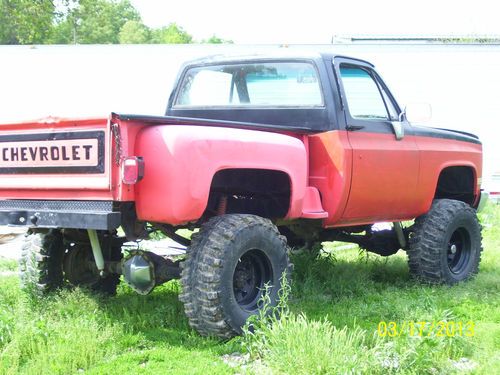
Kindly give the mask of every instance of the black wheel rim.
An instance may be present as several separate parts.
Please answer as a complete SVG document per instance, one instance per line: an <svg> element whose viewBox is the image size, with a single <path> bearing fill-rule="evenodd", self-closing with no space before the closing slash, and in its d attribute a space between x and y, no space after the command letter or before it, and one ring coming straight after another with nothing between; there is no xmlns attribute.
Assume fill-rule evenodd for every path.
<svg viewBox="0 0 500 375"><path fill-rule="evenodd" d="M259 302L265 291L265 285L272 281L272 269L271 264L267 256L262 251L254 249L243 254L238 261L233 276L233 291L235 300L242 309L249 311L254 311L258 309Z"/></svg>
<svg viewBox="0 0 500 375"><path fill-rule="evenodd" d="M447 254L447 258L448 266L451 272L455 274L459 274L463 272L467 267L471 256L471 241L470 236L468 232L465 228L461 227L453 232L448 243Z"/></svg>

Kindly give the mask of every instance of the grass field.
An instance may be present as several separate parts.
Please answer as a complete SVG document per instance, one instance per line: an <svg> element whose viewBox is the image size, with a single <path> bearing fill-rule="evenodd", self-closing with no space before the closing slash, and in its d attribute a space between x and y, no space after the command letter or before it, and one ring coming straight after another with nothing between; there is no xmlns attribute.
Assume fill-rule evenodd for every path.
<svg viewBox="0 0 500 375"><path fill-rule="evenodd" d="M226 342L200 337L189 328L181 306L177 299L179 288L178 282L170 282L158 288L149 296L140 296L122 284L116 297L109 299L95 297L82 290L63 291L42 301L32 299L21 293L16 275L0 276L0 374L114 374L279 373L294 374L375 373L435 374L468 373L489 374L500 373L500 260L497 253L500 248L500 206L489 206L482 215L484 243L484 251L479 275L472 281L452 287L420 285L410 280L404 252L388 258L360 253L355 249L338 251L333 244L326 244L327 253L316 259L300 255L294 257L295 267L290 299L286 309L279 319L257 322L255 332ZM377 331L380 322L397 323L397 331L383 337ZM448 322L450 336L439 337L437 327L431 328L432 322ZM16 269L16 263L4 261L0 264L0 272ZM421 333L417 325L411 322L430 322ZM464 328L460 335L459 324Z"/></svg>

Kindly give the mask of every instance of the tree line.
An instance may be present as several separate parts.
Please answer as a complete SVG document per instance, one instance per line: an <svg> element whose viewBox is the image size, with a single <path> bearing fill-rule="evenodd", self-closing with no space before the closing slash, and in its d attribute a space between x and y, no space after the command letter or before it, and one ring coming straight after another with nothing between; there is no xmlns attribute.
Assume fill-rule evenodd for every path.
<svg viewBox="0 0 500 375"><path fill-rule="evenodd" d="M214 35L206 40L195 41L191 35L179 25L171 23L167 26L159 28L149 28L142 21L139 13L128 0L0 0L0 44L98 44L175 44L199 42L204 43L232 43L232 41L223 39Z"/></svg>

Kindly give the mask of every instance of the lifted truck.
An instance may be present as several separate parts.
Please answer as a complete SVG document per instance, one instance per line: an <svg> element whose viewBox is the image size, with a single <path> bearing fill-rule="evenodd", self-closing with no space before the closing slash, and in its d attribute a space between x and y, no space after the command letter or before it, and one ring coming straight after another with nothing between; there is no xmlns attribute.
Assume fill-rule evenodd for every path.
<svg viewBox="0 0 500 375"><path fill-rule="evenodd" d="M410 275L425 282L453 284L470 278L478 271L481 249L481 229L475 212L481 204L482 145L476 136L461 132L421 127L411 124L372 64L362 60L329 54L287 54L233 58L213 57L189 63L182 68L163 117L111 113L110 118L52 120L0 125L0 224L29 227L20 262L22 286L41 294L67 283L113 294L121 277L139 293L148 294L157 284L179 277L183 288L180 297L191 326L202 334L228 338L238 333L249 316L258 312L260 299L268 283L271 302L276 303L282 275L290 277L289 246L300 247L323 241L353 242L366 250L387 256L403 248L408 254ZM124 241L148 238L152 231L160 231L188 248L181 264L147 251L130 251L123 257L121 248ZM179 228L200 229L189 239L175 233ZM383 221L393 223L393 229L373 230L372 224ZM116 236L120 226L127 238Z"/></svg>

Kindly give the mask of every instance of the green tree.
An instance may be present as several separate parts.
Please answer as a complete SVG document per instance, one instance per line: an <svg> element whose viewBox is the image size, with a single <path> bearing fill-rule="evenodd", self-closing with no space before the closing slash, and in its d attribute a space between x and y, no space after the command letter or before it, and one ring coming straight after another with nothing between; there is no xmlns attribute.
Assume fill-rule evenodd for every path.
<svg viewBox="0 0 500 375"><path fill-rule="evenodd" d="M153 29L151 33L151 42L159 44L185 44L192 43L193 39L191 35L186 32L183 28L179 26L175 23L171 23L166 27L158 29Z"/></svg>
<svg viewBox="0 0 500 375"><path fill-rule="evenodd" d="M150 34L149 30L145 25L138 21L134 20L128 20L122 27L119 33L119 42L122 44L141 44L148 43L150 38Z"/></svg>
<svg viewBox="0 0 500 375"><path fill-rule="evenodd" d="M205 40L202 40L202 43L213 44L232 44L235 43L231 40L221 39L223 38L218 37L214 34L209 38Z"/></svg>
<svg viewBox="0 0 500 375"><path fill-rule="evenodd" d="M52 42L64 44L69 43L92 44L114 44L119 43L119 34L123 26L129 21L136 21L141 24L140 16L137 11L131 4L129 0L65 0L62 13L56 23L52 37Z"/></svg>
<svg viewBox="0 0 500 375"><path fill-rule="evenodd" d="M49 41L52 44L77 44L77 32L80 21L78 7L79 9L79 0L60 0L54 16L54 21L51 34Z"/></svg>
<svg viewBox="0 0 500 375"><path fill-rule="evenodd" d="M139 14L129 0L0 0L0 44L105 44L128 43L157 43L168 44L193 43L193 37L181 27L174 23L162 28L150 30L142 22ZM214 35L204 43L233 43L219 38Z"/></svg>
<svg viewBox="0 0 500 375"><path fill-rule="evenodd" d="M39 44L46 43L51 30L55 7L53 1L47 0L0 0L0 44Z"/></svg>

